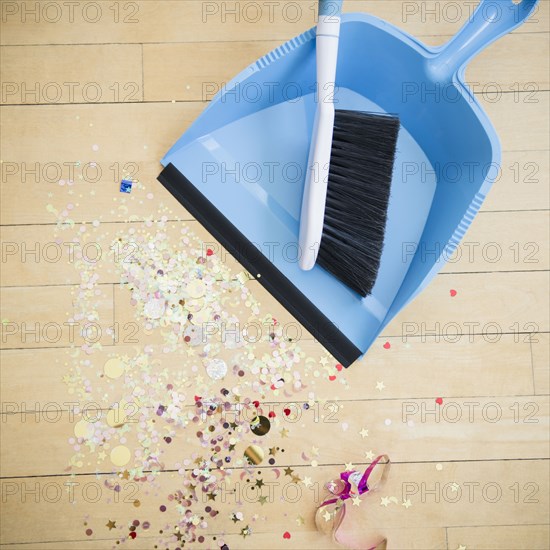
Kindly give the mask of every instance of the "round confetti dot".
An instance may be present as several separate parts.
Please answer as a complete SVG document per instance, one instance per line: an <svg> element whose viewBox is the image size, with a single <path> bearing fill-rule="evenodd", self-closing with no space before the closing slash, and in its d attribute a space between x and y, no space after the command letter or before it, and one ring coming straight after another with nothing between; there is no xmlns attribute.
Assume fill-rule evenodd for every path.
<svg viewBox="0 0 550 550"><path fill-rule="evenodd" d="M107 424L112 427L121 427L126 422L127 418L125 414L121 408L116 408L108 411L106 418Z"/></svg>
<svg viewBox="0 0 550 550"><path fill-rule="evenodd" d="M271 422L267 417L263 416L258 416L252 420L251 425L251 431L256 435L263 436L267 434L270 430L271 426Z"/></svg>
<svg viewBox="0 0 550 550"><path fill-rule="evenodd" d="M92 529L87 529L85 532L87 536L91 536L93 533Z"/></svg>
<svg viewBox="0 0 550 550"><path fill-rule="evenodd" d="M195 346L200 345L203 341L203 331L201 326L188 326L184 332L184 341L190 345Z"/></svg>
<svg viewBox="0 0 550 550"><path fill-rule="evenodd" d="M202 281L194 280L189 283L187 287L187 291L190 297L197 299L203 297L205 293L206 289L205 285Z"/></svg>
<svg viewBox="0 0 550 550"><path fill-rule="evenodd" d="M251 445L245 450L244 455L245 457L250 464L258 465L263 461L264 457L264 452L262 448L256 445Z"/></svg>
<svg viewBox="0 0 550 550"><path fill-rule="evenodd" d="M129 449L123 445L119 445L112 449L110 456L111 462L116 466L124 466L129 462L131 458L131 454Z"/></svg>
<svg viewBox="0 0 550 550"><path fill-rule="evenodd" d="M436 464L436 470L438 471L442 471L443 469L443 465L441 463L437 463L439 464Z"/></svg>
<svg viewBox="0 0 550 550"><path fill-rule="evenodd" d="M104 365L104 372L106 376L112 379L118 378L123 374L125 369L125 365L121 359L117 357L118 358L110 358Z"/></svg>
<svg viewBox="0 0 550 550"><path fill-rule="evenodd" d="M166 301L161 298L152 298L145 304L144 309L144 315L149 318L154 319L160 319L164 315L166 307Z"/></svg>
<svg viewBox="0 0 550 550"><path fill-rule="evenodd" d="M209 377L215 380L221 380L226 376L227 372L227 366L225 362L221 359L216 358L209 362L206 367L206 371Z"/></svg>
<svg viewBox="0 0 550 550"><path fill-rule="evenodd" d="M92 147L92 150L96 152L99 151L99 146L96 144L95 143Z"/></svg>
<svg viewBox="0 0 550 550"><path fill-rule="evenodd" d="M391 419L388 418L384 420L386 421L384 422L386 426L388 426L392 424L392 423Z"/></svg>
<svg viewBox="0 0 550 550"><path fill-rule="evenodd" d="M92 424L83 419L75 423L74 429L74 433L77 438L88 439L92 437L94 433L94 428Z"/></svg>

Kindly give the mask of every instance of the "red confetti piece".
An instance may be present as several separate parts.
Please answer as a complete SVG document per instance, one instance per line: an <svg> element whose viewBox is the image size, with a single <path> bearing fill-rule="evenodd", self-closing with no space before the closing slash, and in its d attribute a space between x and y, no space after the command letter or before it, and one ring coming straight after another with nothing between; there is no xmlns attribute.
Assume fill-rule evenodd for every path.
<svg viewBox="0 0 550 550"><path fill-rule="evenodd" d="M291 535L288 531L284 533L283 536L284 539L290 539L291 537Z"/></svg>
<svg viewBox="0 0 550 550"><path fill-rule="evenodd" d="M202 397L200 396L195 395L194 398L195 402L196 402L200 401Z"/></svg>
<svg viewBox="0 0 550 550"><path fill-rule="evenodd" d="M213 250L209 248L208 250L207 248L207 253L206 251L207 256L211 256L215 253L214 252Z"/></svg>
<svg viewBox="0 0 550 550"><path fill-rule="evenodd" d="M389 349L391 348L391 344L389 342L385 342L384 346L383 344L384 349Z"/></svg>
<svg viewBox="0 0 550 550"><path fill-rule="evenodd" d="M291 410L289 408L285 408L284 411L283 411L286 416L289 416L291 414Z"/></svg>
<svg viewBox="0 0 550 550"><path fill-rule="evenodd" d="M253 401L253 405L254 403L255 408L259 408L260 406L260 402L258 401Z"/></svg>
<svg viewBox="0 0 550 550"><path fill-rule="evenodd" d="M342 371L343 367L343 365L339 364L337 364L336 367L337 371L340 371L338 372Z"/></svg>
<svg viewBox="0 0 550 550"><path fill-rule="evenodd" d="M135 532L130 532L129 535L130 538L135 539L137 537L137 533Z"/></svg>
<svg viewBox="0 0 550 550"><path fill-rule="evenodd" d="M330 375L329 378L330 381L334 381L336 380L336 376L334 375Z"/></svg>
<svg viewBox="0 0 550 550"><path fill-rule="evenodd" d="M270 419L271 418L274 418L276 415L274 411L270 411L268 415Z"/></svg>
<svg viewBox="0 0 550 550"><path fill-rule="evenodd" d="M453 289L450 290L450 295L451 297L455 297L457 295L457 291Z"/></svg>
<svg viewBox="0 0 550 550"><path fill-rule="evenodd" d="M442 405L443 401L444 400L440 397L439 396L436 400L436 402L438 405Z"/></svg>

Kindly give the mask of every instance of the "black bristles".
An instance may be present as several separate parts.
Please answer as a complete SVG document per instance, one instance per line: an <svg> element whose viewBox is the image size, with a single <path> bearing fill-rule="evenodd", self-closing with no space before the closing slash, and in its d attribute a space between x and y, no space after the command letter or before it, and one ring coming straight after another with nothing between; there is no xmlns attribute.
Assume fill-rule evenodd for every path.
<svg viewBox="0 0 550 550"><path fill-rule="evenodd" d="M336 110L336 114L329 175L323 234L318 255L318 263L363 297L370 294L377 278L383 248L393 169L400 123L398 118L393 116L351 111Z"/></svg>

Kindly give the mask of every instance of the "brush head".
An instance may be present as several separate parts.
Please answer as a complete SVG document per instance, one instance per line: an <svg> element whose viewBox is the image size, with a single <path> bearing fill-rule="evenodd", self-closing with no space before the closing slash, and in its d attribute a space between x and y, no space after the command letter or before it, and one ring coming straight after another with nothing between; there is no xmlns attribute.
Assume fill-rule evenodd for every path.
<svg viewBox="0 0 550 550"><path fill-rule="evenodd" d="M383 248L397 140L400 126L399 120L396 116L351 111L337 110L336 114L328 182L323 232L317 262L352 289L364 297L370 294L377 278Z"/></svg>

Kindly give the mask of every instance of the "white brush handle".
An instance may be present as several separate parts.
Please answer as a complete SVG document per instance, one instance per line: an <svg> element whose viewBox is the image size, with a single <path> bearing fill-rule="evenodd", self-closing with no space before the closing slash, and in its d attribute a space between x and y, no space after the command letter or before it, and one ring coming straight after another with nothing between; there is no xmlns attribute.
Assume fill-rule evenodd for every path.
<svg viewBox="0 0 550 550"><path fill-rule="evenodd" d="M317 66L317 107L308 161L300 223L299 245L301 252L299 266L304 270L311 270L316 263L323 231L330 159L331 155L335 114L334 98L340 29L342 0L320 0L316 44Z"/></svg>

